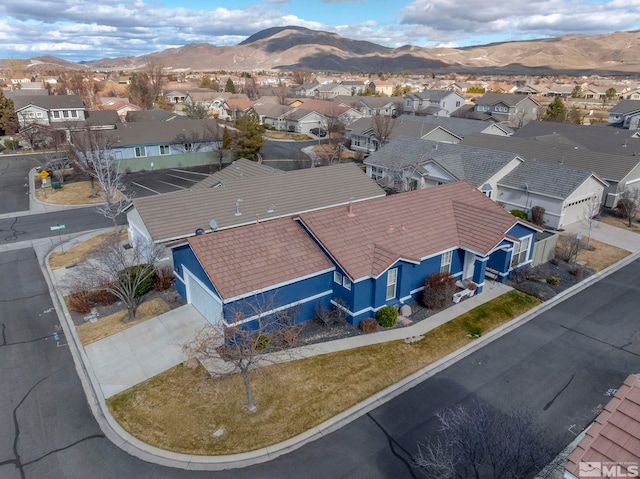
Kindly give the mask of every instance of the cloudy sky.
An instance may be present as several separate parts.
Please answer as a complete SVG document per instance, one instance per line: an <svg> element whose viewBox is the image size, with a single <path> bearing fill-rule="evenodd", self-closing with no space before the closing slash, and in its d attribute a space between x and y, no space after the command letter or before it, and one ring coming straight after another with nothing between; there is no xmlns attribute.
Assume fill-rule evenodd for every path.
<svg viewBox="0 0 640 479"><path fill-rule="evenodd" d="M492 42L560 36L571 33L606 33L640 28L640 0L512 0L508 2L481 0L233 0L2 0L0 7L0 58L26 58L48 54L75 61L143 54L192 43L208 43L221 46L237 44L252 34L269 27L293 25L334 32L349 38L365 40L392 47L410 44L427 47L480 45Z"/></svg>

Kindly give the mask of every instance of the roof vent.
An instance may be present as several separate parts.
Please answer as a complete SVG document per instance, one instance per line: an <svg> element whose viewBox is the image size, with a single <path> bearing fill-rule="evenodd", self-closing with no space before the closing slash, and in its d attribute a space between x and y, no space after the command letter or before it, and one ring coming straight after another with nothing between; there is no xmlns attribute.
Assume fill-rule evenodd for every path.
<svg viewBox="0 0 640 479"><path fill-rule="evenodd" d="M272 203L268 206L267 213L274 213L275 211L275 205Z"/></svg>
<svg viewBox="0 0 640 479"><path fill-rule="evenodd" d="M347 212L347 216L350 217L354 217L356 216L353 210L352 202L349 202L348 205Z"/></svg>
<svg viewBox="0 0 640 479"><path fill-rule="evenodd" d="M243 214L240 211L240 204L243 200L240 198L239 197L236 201L236 209L235 216L239 216Z"/></svg>
<svg viewBox="0 0 640 479"><path fill-rule="evenodd" d="M195 231L195 235L198 236L203 235L205 234L205 230L202 228L197 228Z"/></svg>
<svg viewBox="0 0 640 479"><path fill-rule="evenodd" d="M216 231L218 229L218 225L215 219L212 219L209 224L211 229L211 231Z"/></svg>

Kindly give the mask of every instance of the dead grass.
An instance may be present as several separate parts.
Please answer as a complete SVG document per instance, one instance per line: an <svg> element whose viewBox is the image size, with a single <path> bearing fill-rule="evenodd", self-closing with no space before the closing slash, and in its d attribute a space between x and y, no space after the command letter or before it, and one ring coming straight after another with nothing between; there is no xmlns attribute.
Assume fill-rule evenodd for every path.
<svg viewBox="0 0 640 479"><path fill-rule="evenodd" d="M91 187L89 181L79 181L81 182L64 183L60 189L42 188L36 186L35 193L36 199L45 203L60 205L74 205L99 204L104 201L103 197L100 193L97 197L91 197Z"/></svg>
<svg viewBox="0 0 640 479"><path fill-rule="evenodd" d="M424 340L411 344L399 341L359 348L271 366L252 373L252 384L258 409L254 414L244 410L246 399L241 379L238 375L211 379L203 368L192 370L180 365L107 400L113 415L127 431L145 442L164 449L188 454L213 455L241 453L274 444L306 431L474 340L468 334L469 326L479 326L484 333L538 305L538 300L517 291L512 291L465 314L426 334ZM218 438L211 435L220 428L225 428L225 434Z"/></svg>
<svg viewBox="0 0 640 479"><path fill-rule="evenodd" d="M56 269L69 266L83 262L90 258L91 254L99 244L106 240L108 237L113 235L113 232L107 232L92 238L69 249L64 252L52 252L49 258L49 264L52 269ZM127 229L120 229L119 236L120 241L123 241L127 239Z"/></svg>
<svg viewBox="0 0 640 479"><path fill-rule="evenodd" d="M595 249L591 250L581 249L578 254L577 261L586 261L586 267L595 271L600 271L613 264L621 260L630 254L630 252L626 250L592 239L589 240L589 246Z"/></svg>
<svg viewBox="0 0 640 479"><path fill-rule="evenodd" d="M633 220L631 228L628 225L628 220L617 216L609 215L601 216L600 221L609 225L637 233L640 233L640 225L637 220Z"/></svg>
<svg viewBox="0 0 640 479"><path fill-rule="evenodd" d="M164 313L168 312L170 308L166 302L160 298L155 299L142 303L138 308L134 321L127 322L128 314L126 310L101 318L95 323L86 322L76 327L79 339L84 346L141 323Z"/></svg>
<svg viewBox="0 0 640 479"><path fill-rule="evenodd" d="M304 141L312 139L308 135L304 134L296 133L291 133L283 131L277 131L267 130L264 132L264 136L275 139L282 139L298 141Z"/></svg>

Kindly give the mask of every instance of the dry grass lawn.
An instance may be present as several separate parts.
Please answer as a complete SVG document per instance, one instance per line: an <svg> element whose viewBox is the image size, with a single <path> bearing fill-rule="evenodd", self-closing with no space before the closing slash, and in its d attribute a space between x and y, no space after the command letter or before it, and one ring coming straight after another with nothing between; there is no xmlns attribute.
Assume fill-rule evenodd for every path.
<svg viewBox="0 0 640 479"><path fill-rule="evenodd" d="M104 201L103 196L99 194L97 197L91 197L91 187L89 181L79 181L81 182L64 183L60 189L44 188L36 187L35 193L36 199L46 203L58 205L74 205L99 204Z"/></svg>
<svg viewBox="0 0 640 479"><path fill-rule="evenodd" d="M52 252L49 258L49 264L52 269L56 269L69 266L83 262L89 259L97 246L100 244L113 234L112 232L107 232L92 238L69 249L64 252ZM120 229L119 236L120 241L127 239L127 229Z"/></svg>
<svg viewBox="0 0 640 479"><path fill-rule="evenodd" d="M300 141L310 140L311 139L308 135L304 134L296 133L291 133L283 131L277 131L267 130L264 132L264 136L275 139L282 139Z"/></svg>
<svg viewBox="0 0 640 479"><path fill-rule="evenodd" d="M633 220L631 228L628 225L628 220L620 217L607 215L601 217L599 221L607 224L613 226L637 233L640 233L640 224L637 220Z"/></svg>
<svg viewBox="0 0 640 479"><path fill-rule="evenodd" d="M628 251L590 238L589 246L595 249L591 250L581 249L578 254L577 261L586 261L586 267L595 271L600 271L613 264L623 259L631 253Z"/></svg>
<svg viewBox="0 0 640 479"><path fill-rule="evenodd" d="M87 345L155 317L161 314L168 312L170 308L165 301L160 298L157 298L143 303L139 306L134 320L127 322L128 314L126 310L101 318L95 323L86 322L76 327L79 338L83 345Z"/></svg>
<svg viewBox="0 0 640 479"><path fill-rule="evenodd" d="M459 317L428 333L421 341L411 344L399 341L364 347L266 367L252 373L252 383L258 410L252 414L245 410L246 398L241 378L237 375L211 379L203 368L193 370L181 365L108 399L108 404L114 416L125 429L145 442L164 449L188 454L215 455L240 453L271 445L306 431L474 340L468 334L469 327L478 326L485 333L536 306L539 300L516 291L512 291ZM220 428L225 428L225 434L218 438L211 435Z"/></svg>

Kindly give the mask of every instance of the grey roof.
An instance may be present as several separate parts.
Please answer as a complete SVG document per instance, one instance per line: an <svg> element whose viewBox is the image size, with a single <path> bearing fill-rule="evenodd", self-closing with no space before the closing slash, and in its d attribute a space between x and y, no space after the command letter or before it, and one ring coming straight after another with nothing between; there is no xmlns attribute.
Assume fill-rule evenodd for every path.
<svg viewBox="0 0 640 479"><path fill-rule="evenodd" d="M365 164L391 169L401 169L434 162L444 168L458 180L467 180L478 188L519 155L511 153L447 143L441 143L405 137L401 137L392 141L379 150L373 153L365 160Z"/></svg>
<svg viewBox="0 0 640 479"><path fill-rule="evenodd" d="M127 122L152 121L166 121L178 119L188 119L188 117L171 112L166 110L160 109L152 109L154 110L131 111L127 112L126 117Z"/></svg>
<svg viewBox="0 0 640 479"><path fill-rule="evenodd" d="M632 113L640 110L640 100L621 100L614 106L609 110L609 113L613 113L624 114Z"/></svg>
<svg viewBox="0 0 640 479"><path fill-rule="evenodd" d="M184 142L184 137L194 140L201 139L210 140L222 138L222 127L218 128L217 120L207 119L209 120L190 120L162 122L154 121L126 123L119 124L115 130L105 130L103 133L110 142L112 147L118 147L138 145L154 145L164 143L177 143ZM84 133L80 132L71 136L81 135Z"/></svg>
<svg viewBox="0 0 640 479"><path fill-rule="evenodd" d="M500 93L486 93L477 100L476 104L489 105L493 105L497 103L503 103L509 106L515 106L530 97L526 95L506 94Z"/></svg>
<svg viewBox="0 0 640 479"><path fill-rule="evenodd" d="M640 138L635 137L635 131L596 124L591 126L551 122L531 121L515 132L513 136L517 138L532 138L552 144L564 144L599 152L627 156L640 156Z"/></svg>
<svg viewBox="0 0 640 479"><path fill-rule="evenodd" d="M580 169L548 164L533 160L529 160L524 162L498 181L498 185L505 186L542 195L565 199L590 177L595 176L592 172Z"/></svg>
<svg viewBox="0 0 640 479"><path fill-rule="evenodd" d="M354 163L344 163L325 167L310 168L229 181L223 187L186 190L135 199L133 203L154 241L164 242L192 236L199 227L209 231L210 220L215 219L220 230L256 222L258 215L260 221L283 217L333 206L343 205L385 195L384 191Z"/></svg>
<svg viewBox="0 0 640 479"><path fill-rule="evenodd" d="M90 110L85 112L86 122L89 125L112 125L121 124L120 118L115 110L102 110L98 111L94 110Z"/></svg>
<svg viewBox="0 0 640 479"><path fill-rule="evenodd" d="M27 95L23 96L18 96L13 99L15 112L30 105L34 105L48 110L69 108L76 109L84 109L84 104L82 98L78 95Z"/></svg>
<svg viewBox="0 0 640 479"><path fill-rule="evenodd" d="M285 115L291 111L295 108L287 105L274 104L270 103L265 105L260 105L256 104L252 107L258 114L266 116L272 118L278 118Z"/></svg>
<svg viewBox="0 0 640 479"><path fill-rule="evenodd" d="M378 97L370 96L368 97L357 97L359 102L363 105L369 108L375 109L384 107L391 103L401 106L403 105L404 99L403 97L392 96L388 97Z"/></svg>
<svg viewBox="0 0 640 479"><path fill-rule="evenodd" d="M415 93L407 96L414 96L418 97L422 99L434 101L439 101L444 98L452 94L452 92L447 90L425 90L423 92Z"/></svg>
<svg viewBox="0 0 640 479"><path fill-rule="evenodd" d="M310 110L301 108L296 108L289 111L284 115L287 119L291 120L298 121L302 119L307 116L315 113L316 114L321 115L314 110Z"/></svg>
<svg viewBox="0 0 640 479"><path fill-rule="evenodd" d="M430 123L425 121L405 121L401 119L395 119L389 138L392 139L400 137L422 138L437 129L443 130L455 137L457 136L439 125ZM349 124L350 125L346 128L354 134L366 136L371 135L375 135L374 126L374 117L362 117Z"/></svg>
<svg viewBox="0 0 640 479"><path fill-rule="evenodd" d="M553 145L546 142L528 138L501 137L493 135L473 134L461 141L465 145L486 148L515 153L526 159L535 159L539 162L554 165L562 164L568 166L595 172L600 177L607 181L620 182L640 163L640 158L628 157L591 151L559 144Z"/></svg>
<svg viewBox="0 0 640 479"><path fill-rule="evenodd" d="M223 186L229 182L239 179L283 173L283 171L246 159L243 158L236 160L226 167L192 186L191 190Z"/></svg>
<svg viewBox="0 0 640 479"><path fill-rule="evenodd" d="M462 138L473 133L480 133L494 125L500 128L510 135L514 131L506 126L493 123L489 124L486 122L472 119L452 117L448 117L429 115L422 117L410 115L403 115L398 118L404 121L421 121L430 123L435 125L439 125L458 136Z"/></svg>

